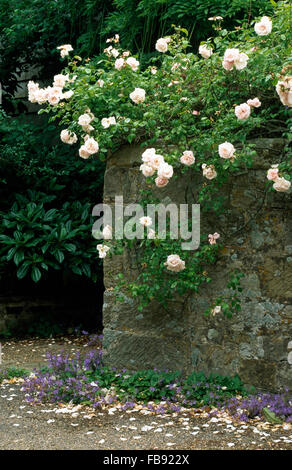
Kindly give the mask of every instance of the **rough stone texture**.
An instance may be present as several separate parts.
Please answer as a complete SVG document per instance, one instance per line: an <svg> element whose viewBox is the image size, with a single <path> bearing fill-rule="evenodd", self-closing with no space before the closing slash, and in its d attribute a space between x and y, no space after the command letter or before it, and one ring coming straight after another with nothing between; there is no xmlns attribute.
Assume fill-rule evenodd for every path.
<svg viewBox="0 0 292 470"><path fill-rule="evenodd" d="M292 385L292 366L287 363L287 346L292 337L292 247L291 190L287 193L266 192L266 172L270 165L279 161L284 144L283 139L261 139L254 142L257 152L253 168L234 177L222 189L226 197L225 211L223 215L213 217L201 215L201 228L220 233L225 246L216 265L209 270L212 280L209 285L201 287L199 294L174 301L165 309L154 303L140 314L134 300L126 297L124 302L115 303L113 289L116 283L115 275L122 271L130 279L136 276L133 254L126 252L121 256L107 257L104 264L104 277L105 287L103 315L104 333L104 357L107 364L120 368L136 369L141 368L166 368L189 373L194 370L225 375L239 374L246 385L253 385L262 390L274 390ZM105 176L104 203L113 204L116 195L123 195L124 204L139 201L139 190L145 186L145 179L139 170L142 150L140 146L127 146L109 158ZM230 320L220 315L205 317L203 312L217 296L229 292L225 289L229 273L237 268L246 274L242 282L242 311ZM163 201L185 203L185 196L189 195L189 202L195 203L195 181L185 176L174 179L163 189L155 189L155 194ZM194 196L190 198L191 190Z"/></svg>

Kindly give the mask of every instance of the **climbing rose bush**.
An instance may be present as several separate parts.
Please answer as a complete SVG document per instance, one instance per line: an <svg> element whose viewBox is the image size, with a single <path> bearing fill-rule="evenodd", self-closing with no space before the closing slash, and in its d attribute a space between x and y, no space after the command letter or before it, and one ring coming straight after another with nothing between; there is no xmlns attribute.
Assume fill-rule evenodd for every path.
<svg viewBox="0 0 292 470"><path fill-rule="evenodd" d="M283 155L279 156L265 178L268 190L286 194L290 190L292 169L290 148L292 119L292 72L291 55L292 33L289 21L291 14L291 2L285 1L277 4L274 18L253 18L229 32L224 26L224 17L212 18L215 35L199 45L198 51L192 50L188 42L187 31L181 28L174 28L174 35L156 40L155 49L157 54L149 68L142 69L138 59L120 47L119 37L109 38L103 59L83 59L72 54L73 47L59 46L62 57L68 57L69 61L63 72L54 78L53 86L41 89L38 84L30 82L28 88L30 101L46 105L40 112L52 113L52 120L58 119L62 127L61 140L73 146L82 159L97 158L103 159L126 143L141 144L141 170L146 185L141 192L141 205L158 202L151 193L153 188L161 189L181 175L189 179L191 187L187 203L200 203L202 211L222 214L224 200L219 188L230 179L235 180L238 173L252 167L255 151L250 140L259 137L283 136L287 142ZM200 248L195 251L182 251L181 240L170 239L168 226L166 240L157 239L154 223L147 229L143 240L118 240L107 238L107 245L99 244L97 249L101 258L121 253L125 247L135 253L137 274L134 281L125 280L120 272L115 291L139 298L141 309L155 298L163 304L169 299L192 291L197 292L200 286L211 281L207 268L217 260L218 251L225 245L225 235L217 233L216 218L213 219L212 233L201 233ZM230 304L224 298L216 300L209 312L229 314L240 309L237 299ZM229 285L237 291L240 276L236 274L236 280Z"/></svg>

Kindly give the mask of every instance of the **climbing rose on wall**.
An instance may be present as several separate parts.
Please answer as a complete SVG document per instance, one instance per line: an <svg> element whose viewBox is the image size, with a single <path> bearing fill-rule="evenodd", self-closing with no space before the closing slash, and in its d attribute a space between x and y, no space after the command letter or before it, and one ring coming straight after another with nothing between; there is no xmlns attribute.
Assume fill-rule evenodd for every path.
<svg viewBox="0 0 292 470"><path fill-rule="evenodd" d="M62 141L63 142L71 145L77 142L78 139L77 138L76 134L68 131L68 129L66 129L61 131L60 137Z"/></svg>
<svg viewBox="0 0 292 470"><path fill-rule="evenodd" d="M135 88L133 92L129 95L131 99L134 103L139 104L143 103L145 99L145 90L140 88Z"/></svg>
<svg viewBox="0 0 292 470"><path fill-rule="evenodd" d="M158 39L155 46L156 50L163 53L167 52L168 48L168 42L169 42L167 38L162 38Z"/></svg>
<svg viewBox="0 0 292 470"><path fill-rule="evenodd" d="M234 145L228 142L224 142L218 146L218 152L221 158L228 159L233 157L235 150Z"/></svg>
<svg viewBox="0 0 292 470"><path fill-rule="evenodd" d="M167 260L164 264L167 268L169 270L173 272L177 272L181 271L185 269L185 262L181 259L179 255L174 254L167 256Z"/></svg>
<svg viewBox="0 0 292 470"><path fill-rule="evenodd" d="M210 57L211 56L213 52L212 49L205 44L199 46L199 53L202 57L206 59Z"/></svg>
<svg viewBox="0 0 292 470"><path fill-rule="evenodd" d="M265 16L261 18L260 22L256 23L255 24L254 29L256 33L260 36L265 36L271 33L272 29L272 21L266 16Z"/></svg>
<svg viewBox="0 0 292 470"><path fill-rule="evenodd" d="M235 113L236 117L240 120L246 120L250 115L251 110L250 106L247 103L243 103L235 107Z"/></svg>

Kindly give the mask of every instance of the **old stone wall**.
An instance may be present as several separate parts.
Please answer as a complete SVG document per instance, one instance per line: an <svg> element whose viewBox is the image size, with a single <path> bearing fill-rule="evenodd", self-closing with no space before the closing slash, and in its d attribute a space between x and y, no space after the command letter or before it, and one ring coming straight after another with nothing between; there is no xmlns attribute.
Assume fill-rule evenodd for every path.
<svg viewBox="0 0 292 470"><path fill-rule="evenodd" d="M125 297L123 302L115 303L113 288L116 284L115 275L122 271L128 278L135 277L133 254L126 251L120 256L106 257L104 264L104 278L105 288L103 312L104 340L104 359L107 364L120 368L136 369L141 368L166 368L189 373L194 370L225 375L239 374L246 385L253 385L262 390L276 390L286 386L292 386L292 366L287 363L287 346L292 337L292 244L291 193L266 192L266 173L271 164L280 161L285 141L280 139L261 139L254 142L258 154L251 170L242 169L240 174L232 177L222 189L227 198L224 215L201 216L201 228L220 233L222 242L225 246L215 266L209 271L213 281L209 284L201 286L199 294L172 301L165 309L154 303L141 313L133 299ZM145 179L139 170L142 150L137 146L127 146L109 158L105 175L104 202L112 205L116 195L123 195L124 204L139 201L139 190L145 186ZM229 319L219 315L207 317L202 314L217 296L224 294L230 271L236 268L245 273L245 277L242 281L242 311ZM186 194L191 189L195 195L196 182L185 176L171 180L167 187L154 191L161 201L184 203Z"/></svg>

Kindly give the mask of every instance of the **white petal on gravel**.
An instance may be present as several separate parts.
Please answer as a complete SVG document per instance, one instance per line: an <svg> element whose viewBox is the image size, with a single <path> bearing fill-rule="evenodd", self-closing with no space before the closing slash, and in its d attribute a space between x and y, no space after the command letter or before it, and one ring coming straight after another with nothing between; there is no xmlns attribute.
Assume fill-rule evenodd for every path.
<svg viewBox="0 0 292 470"><path fill-rule="evenodd" d="M121 437L120 440L125 441L127 441L127 438Z"/></svg>
<svg viewBox="0 0 292 470"><path fill-rule="evenodd" d="M232 447L236 444L232 443L227 443L228 448L229 447Z"/></svg>
<svg viewBox="0 0 292 470"><path fill-rule="evenodd" d="M170 446L175 445L175 443L168 443L165 445Z"/></svg>
<svg viewBox="0 0 292 470"><path fill-rule="evenodd" d="M137 419L133 417L132 416L129 420L129 421L133 421Z"/></svg>
<svg viewBox="0 0 292 470"><path fill-rule="evenodd" d="M194 431L196 432L192 432L189 434L196 435L200 432L198 431Z"/></svg>
<svg viewBox="0 0 292 470"><path fill-rule="evenodd" d="M94 432L93 431L89 431L85 434L89 435L90 434L94 434Z"/></svg>
<svg viewBox="0 0 292 470"><path fill-rule="evenodd" d="M154 428L152 427L154 426L150 426L146 425L142 427L141 430L141 431L146 432Z"/></svg>
<svg viewBox="0 0 292 470"><path fill-rule="evenodd" d="M14 422L13 426L17 426L16 427L20 425L15 423Z"/></svg>
<svg viewBox="0 0 292 470"><path fill-rule="evenodd" d="M168 437L173 437L173 434L169 433L164 436Z"/></svg>
<svg viewBox="0 0 292 470"><path fill-rule="evenodd" d="M71 426L75 426L73 427L80 425L77 423L71 423Z"/></svg>
<svg viewBox="0 0 292 470"><path fill-rule="evenodd" d="M54 419L50 419L48 420L47 421L48 424L55 422L55 420Z"/></svg>
<svg viewBox="0 0 292 470"><path fill-rule="evenodd" d="M155 432L162 432L162 428L158 428L153 431Z"/></svg>
<svg viewBox="0 0 292 470"><path fill-rule="evenodd" d="M142 437L140 436L133 436L133 439L140 439Z"/></svg>
<svg viewBox="0 0 292 470"><path fill-rule="evenodd" d="M99 444L103 444L105 441L105 439L101 439L99 442Z"/></svg>

